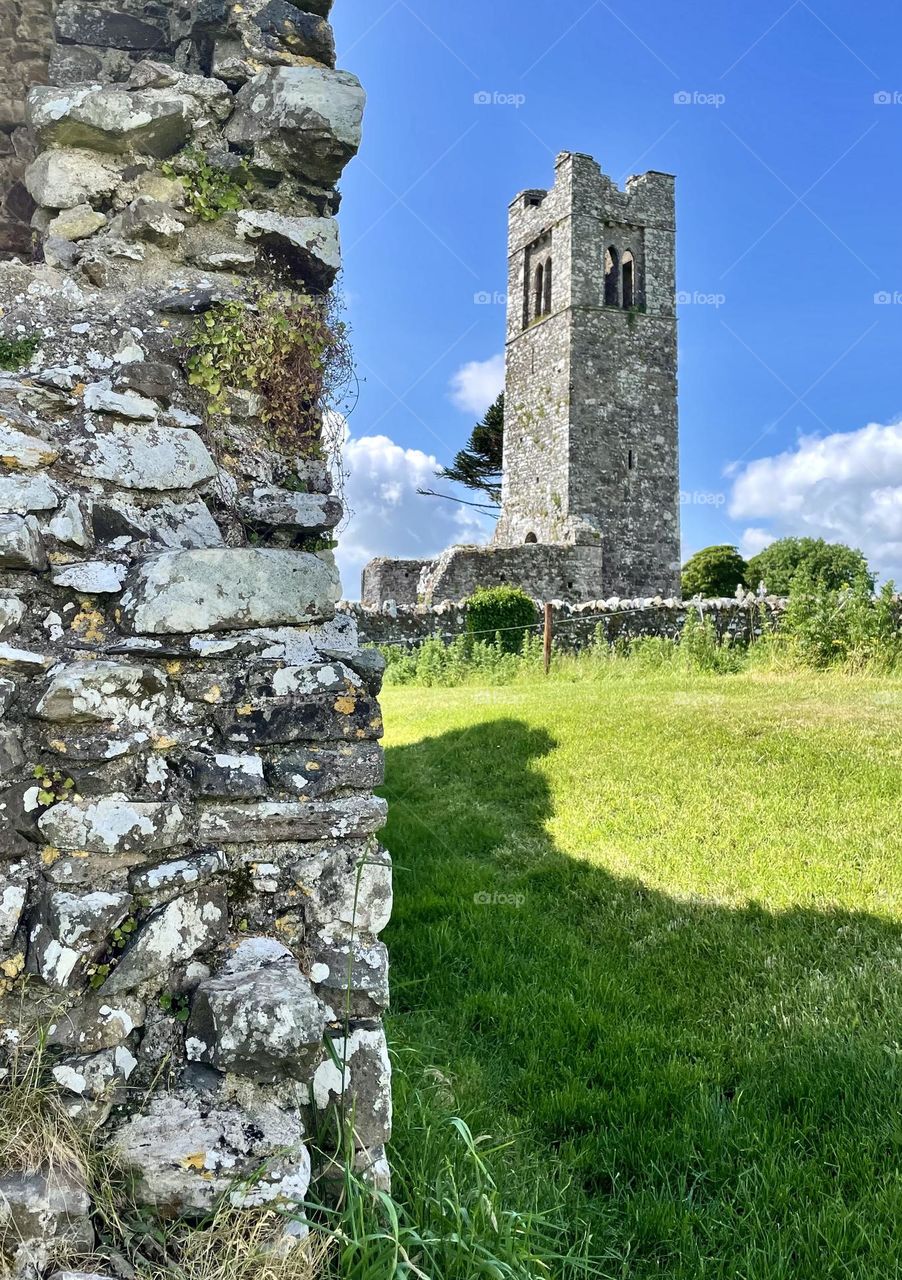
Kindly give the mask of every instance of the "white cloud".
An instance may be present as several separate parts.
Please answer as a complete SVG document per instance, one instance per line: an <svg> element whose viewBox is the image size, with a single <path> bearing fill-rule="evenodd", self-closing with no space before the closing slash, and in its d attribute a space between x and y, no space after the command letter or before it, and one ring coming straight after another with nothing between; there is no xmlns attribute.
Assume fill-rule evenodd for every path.
<svg viewBox="0 0 902 1280"><path fill-rule="evenodd" d="M749 559L758 553L775 540L775 535L764 529L756 527L749 527L744 530L739 543L739 551L745 559Z"/></svg>
<svg viewBox="0 0 902 1280"><path fill-rule="evenodd" d="M860 547L879 576L902 580L902 423L886 425L870 424L858 430L824 436L802 436L794 449L748 463L735 471L729 511L733 519L757 521L743 535L744 549L759 550L775 537L792 535L821 537Z"/></svg>
<svg viewBox="0 0 902 1280"><path fill-rule="evenodd" d="M359 599L360 573L366 562L377 555L410 558L432 557L454 543L484 543L491 534L494 522L474 509L449 501L418 495L417 488L436 488L437 458L420 450L402 447L383 434L356 438L346 434L343 450L343 462L346 475L344 494L347 509L351 513L347 525L340 529L336 556L341 570L344 595L350 599ZM439 481L438 489L474 500L474 494Z"/></svg>
<svg viewBox="0 0 902 1280"><path fill-rule="evenodd" d="M451 399L457 407L480 418L495 400L504 388L505 365L504 354L497 354L484 361L472 361L462 366L453 376L451 382Z"/></svg>

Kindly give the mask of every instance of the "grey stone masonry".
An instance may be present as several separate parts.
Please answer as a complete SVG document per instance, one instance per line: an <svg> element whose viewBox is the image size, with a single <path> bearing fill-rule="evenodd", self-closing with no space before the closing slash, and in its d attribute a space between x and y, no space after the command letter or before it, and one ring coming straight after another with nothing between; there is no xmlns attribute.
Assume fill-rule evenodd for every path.
<svg viewBox="0 0 902 1280"><path fill-rule="evenodd" d="M680 592L680 560L674 178L656 171L630 178L622 192L590 156L566 152L558 156L553 188L520 192L510 208L502 511L489 550L454 546L433 562L374 560L363 569L361 600L368 609L394 604L430 606L486 586L510 583L541 599L593 600L607 595L652 596Z"/></svg>
<svg viewBox="0 0 902 1280"><path fill-rule="evenodd" d="M679 580L679 514L674 179L655 171L629 179L622 192L590 156L563 152L558 158L553 189L524 191L512 202L510 217L504 473L502 511L492 545L506 547L526 542L598 546L602 552L602 571L595 594L633 595L677 591Z"/></svg>
<svg viewBox="0 0 902 1280"><path fill-rule="evenodd" d="M226 385L227 415L190 379L190 353L221 300L257 324L267 305L312 306L339 269L336 180L358 147L365 94L353 75L335 70L328 4L141 0L105 5L59 0L51 86L36 72L26 111L38 152L22 178L34 202L38 262L0 262L0 338L22 346L18 369L0 374L0 1081L25 1065L40 1040L66 1115L86 1124L133 1174L144 1201L169 1215L207 1213L223 1195L235 1206L272 1205L296 1231L311 1176L335 1166L330 1140L353 1114L349 1157L376 1185L386 1185L392 1096L382 1016L387 1004L387 955L379 939L391 912L391 865L378 840L386 805L372 794L382 779L379 656L361 650L354 619L335 613L340 590L330 536L343 513L309 413L296 437L273 430L265 389ZM36 1280L69 1243L91 1252L91 1201L74 1168L72 1186L49 1185L36 1168L0 1168L0 1275ZM190 198L199 155L212 172L241 174L240 199L210 213Z"/></svg>

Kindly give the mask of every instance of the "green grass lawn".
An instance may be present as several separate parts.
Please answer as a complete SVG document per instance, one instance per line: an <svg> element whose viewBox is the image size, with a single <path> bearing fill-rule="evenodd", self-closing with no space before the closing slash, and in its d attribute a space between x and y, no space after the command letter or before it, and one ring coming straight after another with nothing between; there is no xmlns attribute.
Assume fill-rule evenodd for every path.
<svg viewBox="0 0 902 1280"><path fill-rule="evenodd" d="M820 1280L902 1274L902 681L746 674L738 676L627 677L482 689L392 688L384 692L390 819L385 838L397 866L395 916L390 931L394 1009L389 1027L398 1065L397 1196L414 1195L426 1100L437 1098L478 1132L511 1144L495 1158L507 1202L559 1207L575 1242L590 1232L592 1258L601 1276Z"/></svg>

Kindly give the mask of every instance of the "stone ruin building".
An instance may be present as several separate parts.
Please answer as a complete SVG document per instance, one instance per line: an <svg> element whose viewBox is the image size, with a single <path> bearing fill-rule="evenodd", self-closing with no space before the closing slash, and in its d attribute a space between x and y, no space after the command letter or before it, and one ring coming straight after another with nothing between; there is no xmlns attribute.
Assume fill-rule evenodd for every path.
<svg viewBox="0 0 902 1280"><path fill-rule="evenodd" d="M135 1180L142 1201L169 1214L206 1212L222 1196L236 1205L300 1205L313 1175L328 1176L344 1156L377 1185L385 1185L391 1119L390 1072L381 1018L388 999L386 951L378 936L391 913L391 869L375 835L383 823L379 656L360 649L352 617L335 613L340 590L330 539L343 514L316 438L318 406L309 407L305 432L276 434L267 392L231 383L202 337L222 325L277 324L284 307L314 308L340 267L336 181L359 146L364 94L355 76L336 69L329 0L128 0L102 5L60 0L0 0L0 29L7 73L3 94L0 301L0 1016L0 1090L22 1076L44 1034L43 1066L69 1119L91 1126ZM94 1233L90 1187L78 1162L20 1168L7 1156L0 1173L0 1273L37 1280L66 1248L90 1254ZM305 1224L289 1213L286 1236L302 1236Z"/></svg>
<svg viewBox="0 0 902 1280"><path fill-rule="evenodd" d="M588 155L565 153L558 155L554 188L521 192L510 207L503 492L501 514L490 547L450 547L436 561L375 559L363 570L362 605L377 610L386 603L431 605L465 598L479 585L518 584L538 599L575 601L679 595L680 568L674 178L654 171L628 180L622 192Z"/></svg>

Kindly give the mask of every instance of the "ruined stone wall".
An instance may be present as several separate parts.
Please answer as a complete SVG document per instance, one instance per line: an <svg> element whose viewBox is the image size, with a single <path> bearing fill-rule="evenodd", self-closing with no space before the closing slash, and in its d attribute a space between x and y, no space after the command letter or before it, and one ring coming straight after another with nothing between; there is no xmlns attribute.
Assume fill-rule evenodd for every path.
<svg viewBox="0 0 902 1280"><path fill-rule="evenodd" d="M513 547L452 546L433 561L403 561L380 559L370 562L363 571L361 601L365 608L378 609L388 602L400 605L430 607L446 600L462 600L471 595L476 588L508 585L520 587L540 600L593 598L595 587L602 577L602 554L600 548L589 546L557 546L531 543Z"/></svg>
<svg viewBox="0 0 902 1280"><path fill-rule="evenodd" d="M766 627L778 626L787 601L772 596L762 604L754 596L742 601L726 598L691 602L674 599L612 599L571 604L559 599L553 602L554 646L561 651L577 651L595 642L599 628L607 642L651 636L678 638L690 612L712 619L718 636L746 644ZM434 636L449 641L466 632L466 602L446 600L437 606L392 605L378 609L366 608L362 604L342 602L340 609L354 619L363 643L411 648Z"/></svg>
<svg viewBox="0 0 902 1280"><path fill-rule="evenodd" d="M4 70L0 89L0 260L15 256L30 258L32 251L32 234L30 222L35 205L21 180L34 155L33 137L25 122L27 94L32 85L46 83L52 40L52 0L0 0L0 61Z"/></svg>
<svg viewBox="0 0 902 1280"><path fill-rule="evenodd" d="M185 376L192 342L226 313L260 324L328 288L340 263L335 182L358 146L364 95L354 76L335 70L327 3L128 3L109 8L72 2L59 6L56 62L117 83L34 88L27 117L41 151L24 178L35 201L44 262L0 264L0 336L20 352L19 368L0 377L0 1072L20 1071L42 1026L48 1033L46 1064L69 1115L92 1125L134 1175L141 1199L167 1213L204 1212L222 1195L238 1205L277 1204L297 1237L312 1163L328 1170L345 1127L356 1166L382 1183L391 1119L389 1068L381 1017L388 1000L386 952L378 937L391 912L391 868L375 836L383 821L379 660L361 650L353 617L335 614L341 590L329 540L342 515L327 468L310 439L311 405L296 438L274 428L268 389L224 382L218 407ZM61 1240L88 1250L93 1232L87 1191L77 1170L0 1169L0 1269L34 1280ZM199 158L230 196L221 209L199 201Z"/></svg>

